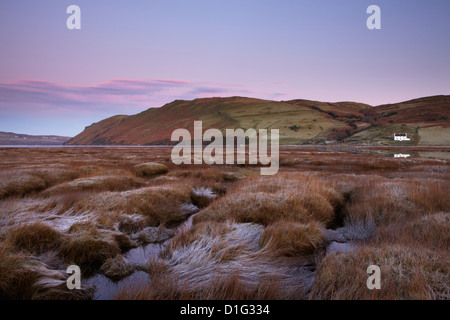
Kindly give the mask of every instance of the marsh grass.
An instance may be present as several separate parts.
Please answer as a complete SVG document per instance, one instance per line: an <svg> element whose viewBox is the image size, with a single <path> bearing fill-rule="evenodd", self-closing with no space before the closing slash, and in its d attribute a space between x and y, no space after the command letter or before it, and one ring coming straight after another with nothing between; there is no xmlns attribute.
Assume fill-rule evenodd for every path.
<svg viewBox="0 0 450 320"><path fill-rule="evenodd" d="M130 272L121 256L135 246L137 237L146 227L172 228L172 235L156 258L137 268L149 273L149 281L122 286L116 298L122 299L449 299L448 261L450 196L450 173L448 161L415 158L402 160L364 154L296 150L282 151L280 172L275 176L261 177L257 166L176 166L170 163L170 149L158 148L70 148L61 150L51 149L0 149L1 168L0 177L0 298L27 299L90 298L89 294L76 294L48 285L63 281L59 270L67 264L79 264L84 274L95 274L102 268L113 277ZM375 292L366 290L367 265L378 263L382 271L382 290ZM352 249L349 253L327 253L326 248L330 240L329 233L343 241L353 240ZM196 211L194 205L201 209L184 228L177 227Z"/></svg>
<svg viewBox="0 0 450 320"><path fill-rule="evenodd" d="M361 248L348 254L336 254L326 256L319 266L310 295L310 299L436 299L449 299L448 283L450 268L448 257L441 256L428 249L419 249L394 245L388 245L381 247L371 247ZM369 290L366 285L368 276L365 272L368 266L373 264L381 267L382 286L380 290Z"/></svg>
<svg viewBox="0 0 450 320"><path fill-rule="evenodd" d="M7 243L3 243L0 247L0 299L32 299L38 290L38 289L32 285L38 280L39 276L38 274L31 272L26 267L30 260L22 253L16 253Z"/></svg>
<svg viewBox="0 0 450 320"><path fill-rule="evenodd" d="M150 177L161 174L164 174L168 172L168 168L164 164L153 162L148 162L150 163L146 163L140 164L135 166L135 170L136 176L141 177Z"/></svg>
<svg viewBox="0 0 450 320"><path fill-rule="evenodd" d="M194 220L198 222L203 221L223 221L230 219L243 223L250 222L258 223L266 226L283 219L304 223L317 220L327 226L331 226L336 218L335 211L342 205L343 197L318 178L301 174L294 176L280 174L274 178L249 178L238 185L224 197L216 201L196 216Z"/></svg>
<svg viewBox="0 0 450 320"><path fill-rule="evenodd" d="M91 222L84 223L77 223L71 226L69 230L70 237L59 249L58 254L61 259L67 263L73 263L81 267L83 273L89 275L98 270L108 258L112 258L121 253L120 245L123 244L124 239L122 238L116 243L117 239L109 232L99 230L95 224Z"/></svg>
<svg viewBox="0 0 450 320"><path fill-rule="evenodd" d="M260 246L262 247L269 246L271 251L283 256L304 256L313 254L317 250L321 249L324 245L324 236L321 225L316 222L312 222L305 225L296 222L286 221L279 221L265 228L265 229L260 239Z"/></svg>
<svg viewBox="0 0 450 320"><path fill-rule="evenodd" d="M10 230L9 231L6 237L6 241L7 241L20 250L26 250L35 254L40 254L49 251L58 249L65 242L66 238L62 233L43 223L35 223L33 224L20 226Z"/></svg>
<svg viewBox="0 0 450 320"><path fill-rule="evenodd" d="M44 191L44 195L53 195L61 193L73 192L80 191L98 192L103 191L121 191L128 190L144 186L146 185L145 181L130 177L118 175L114 176L106 175L108 176L98 176L86 178L79 178L72 181L59 184Z"/></svg>
<svg viewBox="0 0 450 320"><path fill-rule="evenodd" d="M253 287L248 287L242 280L238 272L232 275L224 277L218 277L214 279L209 287L202 290L192 290L188 284L181 284L172 278L166 276L150 277L148 283L132 284L122 287L114 298L117 300L261 300L288 299L294 297L280 294L279 285L276 277L272 277L263 280Z"/></svg>
<svg viewBox="0 0 450 320"><path fill-rule="evenodd" d="M67 263L73 263L81 267L83 273L87 275L91 274L99 269L107 259L112 258L119 254L121 251L119 247L116 243L93 237L84 233L73 237L66 243L62 246L59 252L59 256Z"/></svg>
<svg viewBox="0 0 450 320"><path fill-rule="evenodd" d="M93 210L101 217L112 213L116 213L115 217L120 220L120 214L138 214L144 217L147 226L158 226L162 224L170 226L181 222L186 219L186 215L182 210L182 205L190 203L191 189L187 186L178 184L173 186L150 187L122 192L105 192L98 195L88 197L77 205L77 210L88 211Z"/></svg>

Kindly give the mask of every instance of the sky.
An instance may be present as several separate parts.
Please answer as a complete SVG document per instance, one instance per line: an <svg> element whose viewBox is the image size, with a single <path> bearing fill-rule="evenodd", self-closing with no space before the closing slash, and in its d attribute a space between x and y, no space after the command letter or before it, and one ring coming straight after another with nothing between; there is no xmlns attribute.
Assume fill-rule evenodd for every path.
<svg viewBox="0 0 450 320"><path fill-rule="evenodd" d="M333 102L340 101L354 101L376 105L398 102L420 97L450 93L450 0L440 0L218 0L0 0L0 130L18 133L74 136L92 123L117 114L134 114L152 107L158 107L177 99L188 100L205 97L242 96L276 100L305 99ZM68 5L77 4L81 10L81 30L69 30L66 25ZM366 25L368 6L376 4L381 8L381 30L369 30Z"/></svg>

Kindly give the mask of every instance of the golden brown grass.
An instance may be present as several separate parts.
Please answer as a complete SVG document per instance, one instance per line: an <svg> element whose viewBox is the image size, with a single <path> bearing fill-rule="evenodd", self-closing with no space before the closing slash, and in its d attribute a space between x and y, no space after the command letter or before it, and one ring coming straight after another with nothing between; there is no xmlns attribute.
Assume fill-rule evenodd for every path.
<svg viewBox="0 0 450 320"><path fill-rule="evenodd" d="M6 240L19 249L23 249L36 254L40 254L52 250L56 250L64 243L65 237L63 234L55 230L51 227L42 223L35 223L33 224L20 226L10 230L6 236Z"/></svg>
<svg viewBox="0 0 450 320"><path fill-rule="evenodd" d="M260 239L260 246L262 247L269 246L271 251L283 256L300 256L313 254L317 250L321 248L324 244L324 236L321 225L316 222L312 222L307 224L302 224L290 221L278 221L265 229Z"/></svg>
<svg viewBox="0 0 450 320"><path fill-rule="evenodd" d="M350 201L346 206L347 219L351 221L366 220L370 219L374 221L379 225L386 225L393 222L406 219L411 220L427 214L450 210L450 196L447 191L450 186L449 181L429 181L425 180L418 184L416 180L405 179L401 180L397 179L391 180L379 177L370 178L358 181L351 181L354 185L352 188Z"/></svg>
<svg viewBox="0 0 450 320"><path fill-rule="evenodd" d="M399 221L388 225L382 228L378 228L375 233L374 237L371 241L375 244L382 245L395 244L399 244L406 247L421 248L421 247L436 251L446 252L450 246L450 213L437 213L420 217L413 220Z"/></svg>
<svg viewBox="0 0 450 320"><path fill-rule="evenodd" d="M140 164L135 166L135 171L137 176L140 177L150 177L161 174L164 174L168 172L168 168L164 165L160 163L152 162L148 162L150 163L146 163Z"/></svg>
<svg viewBox="0 0 450 320"><path fill-rule="evenodd" d="M4 242L0 244L0 299L32 299L38 289L32 286L38 278L38 275L26 269L26 266L29 261L25 255L21 253L15 253L10 244Z"/></svg>
<svg viewBox="0 0 450 320"><path fill-rule="evenodd" d="M47 195L53 195L61 193L73 192L80 191L119 191L128 190L144 186L146 184L144 181L134 178L126 176L116 175L118 176L98 176L86 178L82 178L76 179L72 181L59 184L46 190L45 193Z"/></svg>
<svg viewBox="0 0 450 320"><path fill-rule="evenodd" d="M175 249L179 249L192 243L197 240L201 239L202 235L206 234L212 237L219 237L224 236L227 232L230 226L226 223L214 222L207 221L209 222L200 222L195 224L189 229L184 229L179 232L171 239L167 245L165 250L162 252L162 256L168 257Z"/></svg>
<svg viewBox="0 0 450 320"><path fill-rule="evenodd" d="M97 229L95 225L91 223L79 223L72 226L69 231L71 236L61 247L58 253L63 260L68 263L73 263L79 266L85 274L89 274L98 270L108 258L112 258L121 253L121 251L118 243L114 241L106 234Z"/></svg>
<svg viewBox="0 0 450 320"><path fill-rule="evenodd" d="M149 273L150 282L121 288L117 299L277 299L306 298L310 285L305 279L314 279L309 298L316 299L449 299L448 256L450 225L450 173L448 161L413 158L407 160L334 151L328 152L312 150L281 150L281 172L275 176L261 177L256 166L175 166L170 161L170 148L68 148L64 149L0 149L0 298L47 298L70 297L70 293L54 290L47 291L32 285L39 279L39 254L54 251L64 264L79 264L84 274L97 272L105 261L118 262L122 254L137 244L130 238L148 226L174 227L189 218L183 207L192 203L203 209L194 217L192 228L177 231L157 259L139 268ZM359 240L351 253L340 254L326 253L325 228L351 227L371 224L375 226L374 232L362 233L366 240ZM382 291L369 291L365 286L367 265L374 263L380 266L382 274ZM156 163L167 168L155 173L136 170L143 164ZM317 269L313 278L313 271L298 272L305 264ZM297 283L296 291L289 290L292 283ZM217 197L207 196L210 189Z"/></svg>
<svg viewBox="0 0 450 320"><path fill-rule="evenodd" d="M416 204L424 211L429 212L450 211L450 180L445 181L439 180L438 181L428 182L417 184L419 183L411 183L409 193L408 195L412 202Z"/></svg>
<svg viewBox="0 0 450 320"><path fill-rule="evenodd" d="M150 277L148 283L132 284L127 285L121 288L114 299L119 300L269 300L293 298L284 295L280 295L279 284L276 277L272 277L264 280L259 283L254 287L249 287L241 280L240 275L237 273L227 277L218 277L214 279L211 285L203 290L193 290L186 284L180 284L172 278L165 275L160 275L156 277Z"/></svg>
<svg viewBox="0 0 450 320"><path fill-rule="evenodd" d="M47 184L46 181L39 177L32 175L20 175L14 178L10 178L3 176L1 180L0 189L0 198L11 196L21 196L33 192L40 191L46 188Z"/></svg>
<svg viewBox="0 0 450 320"><path fill-rule="evenodd" d="M339 254L327 255L321 262L316 274L310 297L312 299L446 299L450 298L448 285L449 281L450 263L448 256L439 255L430 250L405 247L396 245L379 247L369 246L347 254ZM366 272L367 267L373 264L379 266L381 271L381 290L369 290L365 284L369 276Z"/></svg>
<svg viewBox="0 0 450 320"><path fill-rule="evenodd" d="M250 178L241 183L224 197L216 201L195 217L195 222L206 221L223 221L230 219L243 223L251 222L268 225L282 219L305 223L312 221L318 221L330 227L336 219L335 212L342 205L343 199L342 195L335 191L327 184L319 178L301 174L294 176L281 174L274 178Z"/></svg>
<svg viewBox="0 0 450 320"><path fill-rule="evenodd" d="M115 256L121 252L117 244L115 243L93 238L88 235L82 234L71 239L65 244L61 248L59 252L61 258L68 263L73 263L79 266L85 274L90 274L98 270L107 259Z"/></svg>
<svg viewBox="0 0 450 320"><path fill-rule="evenodd" d="M0 199L3 198L13 196L23 196L32 193L36 193L60 182L74 179L78 177L79 173L73 170L39 168L35 169L26 167L22 169L13 171L0 171Z"/></svg>
<svg viewBox="0 0 450 320"><path fill-rule="evenodd" d="M121 214L137 214L145 216L147 226L172 225L182 222L186 217L182 210L182 205L190 202L191 190L188 186L178 184L171 186L161 186L144 188L125 192L107 192L92 196L77 204L77 210L95 210L99 216L115 212ZM120 215L116 217L120 219Z"/></svg>

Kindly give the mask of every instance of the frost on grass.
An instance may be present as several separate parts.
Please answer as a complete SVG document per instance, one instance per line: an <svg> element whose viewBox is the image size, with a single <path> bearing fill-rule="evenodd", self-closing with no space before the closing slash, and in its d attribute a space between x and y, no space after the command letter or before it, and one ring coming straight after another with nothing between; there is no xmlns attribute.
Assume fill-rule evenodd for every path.
<svg viewBox="0 0 450 320"><path fill-rule="evenodd" d="M113 280L119 280L128 276L132 274L135 270L132 264L126 259L121 255L117 255L116 257L107 259L100 269L101 272L107 277Z"/></svg>
<svg viewBox="0 0 450 320"><path fill-rule="evenodd" d="M73 208L66 209L62 203L55 203L54 199L24 198L22 199L11 199L5 200L1 203L0 228L3 230L7 230L18 226L31 224L39 222L44 223L54 228L59 231L67 231L73 224L88 221L94 219L94 214L88 210L77 210Z"/></svg>
<svg viewBox="0 0 450 320"><path fill-rule="evenodd" d="M56 298L63 299L90 299L93 295L93 288L82 285L82 289L76 292L72 292L67 289L66 282L68 275L61 269L57 270L45 263L32 256L22 253L17 253L13 252L7 247L0 247L0 273L2 276L0 279L0 299L52 299Z"/></svg>
<svg viewBox="0 0 450 320"><path fill-rule="evenodd" d="M205 197L211 199L215 198L216 196L210 188L200 187L198 188L194 188L192 191L193 194L197 196L200 196Z"/></svg>
<svg viewBox="0 0 450 320"><path fill-rule="evenodd" d="M315 299L450 299L448 286L450 267L450 261L448 255L441 255L428 249L418 248L411 248L395 245L387 245L383 247L375 247L369 246L350 251L346 254L335 254L327 255L321 262L317 270L310 298ZM367 278L366 270L369 263L380 266L382 271L382 285L380 290L367 290L366 284Z"/></svg>
<svg viewBox="0 0 450 320"><path fill-rule="evenodd" d="M214 193L210 188L203 187L199 187L197 188L193 188L191 192L191 200L195 206L200 207L198 208L203 208L207 206L211 203L211 201L217 197Z"/></svg>
<svg viewBox="0 0 450 320"><path fill-rule="evenodd" d="M312 175L305 174L293 175L280 174L280 176L264 178L253 178L242 181L239 187L213 203L196 217L195 221L223 221L230 219L243 223L252 222L264 225L269 225L279 220L289 220L301 223L307 223L313 221L317 221L329 227L335 220L335 211L343 202L342 195L336 191L328 184L319 180Z"/></svg>
<svg viewBox="0 0 450 320"><path fill-rule="evenodd" d="M192 189L188 186L182 184L170 186L156 186L137 189L119 192L104 192L96 195L92 195L77 204L77 210L94 212L99 219L105 220L105 223L112 227L121 221L124 216L131 224L130 229L135 232L137 227L130 221L129 217L138 215L142 216L145 222L145 226L151 226L156 227L160 225L165 225L169 227L180 223L186 219L186 204L191 203L190 195ZM122 228L127 228L122 223Z"/></svg>
<svg viewBox="0 0 450 320"><path fill-rule="evenodd" d="M369 218L365 221L361 220L354 222L348 222L342 227L335 229L324 229L325 240L329 242L335 242L344 243L353 240L360 240L369 238L373 236L375 232L375 225L373 221Z"/></svg>
<svg viewBox="0 0 450 320"><path fill-rule="evenodd" d="M180 286L186 286L193 292L200 291L211 286L219 278L230 278L239 273L239 279L249 290L256 287L261 280L276 278L286 297L301 296L306 292L312 283L312 273L300 264L287 262L281 259L277 259L267 250L259 245L261 235L264 229L261 225L250 223L224 223L215 231L208 226L204 226L197 239L190 243L167 252L168 257L164 260L167 269L172 277L177 280Z"/></svg>
<svg viewBox="0 0 450 320"><path fill-rule="evenodd" d="M160 163L152 162L148 162L150 163L146 163L140 164L135 166L135 171L137 176L142 177L150 177L161 174L164 174L168 172L168 168L164 165Z"/></svg>
<svg viewBox="0 0 450 320"><path fill-rule="evenodd" d="M170 229L168 229L163 226L158 226L160 227L148 227L142 230L140 233L131 235L131 239L138 240L140 244L157 243L163 242L169 239L174 235L174 231Z"/></svg>
<svg viewBox="0 0 450 320"><path fill-rule="evenodd" d="M50 188L45 191L45 194L54 194L60 192L74 191L81 190L106 190L115 191L126 190L134 188L143 186L145 183L142 181L126 176L94 176L96 177L81 178L68 182L63 183Z"/></svg>

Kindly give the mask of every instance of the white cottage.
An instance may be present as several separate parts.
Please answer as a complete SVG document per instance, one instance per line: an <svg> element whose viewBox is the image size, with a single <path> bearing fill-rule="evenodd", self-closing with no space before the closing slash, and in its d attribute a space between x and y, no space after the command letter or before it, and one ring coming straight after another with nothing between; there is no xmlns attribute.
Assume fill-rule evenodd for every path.
<svg viewBox="0 0 450 320"><path fill-rule="evenodd" d="M408 138L406 133L395 133L394 136L394 140L397 141L410 141L410 139Z"/></svg>

